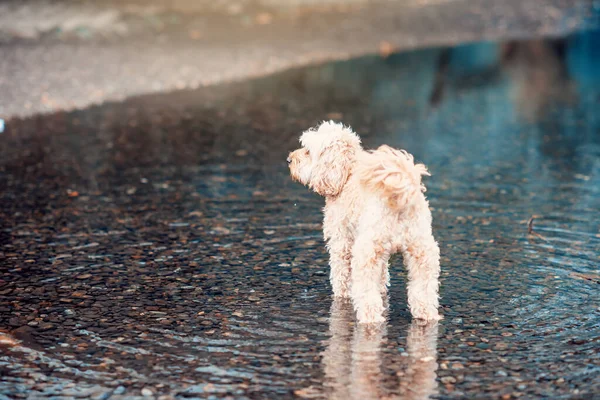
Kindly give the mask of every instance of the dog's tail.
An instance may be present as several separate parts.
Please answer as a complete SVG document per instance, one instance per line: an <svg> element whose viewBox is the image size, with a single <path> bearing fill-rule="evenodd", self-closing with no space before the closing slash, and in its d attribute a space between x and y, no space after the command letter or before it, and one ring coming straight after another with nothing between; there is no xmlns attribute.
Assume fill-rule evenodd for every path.
<svg viewBox="0 0 600 400"><path fill-rule="evenodd" d="M400 209L410 204L421 193L426 191L425 187L421 182L422 175L430 175L424 164L415 164L412 155L403 150L397 150L385 145L375 150L361 153L357 166L357 172L363 185L367 188L381 193L388 201L391 208Z"/></svg>

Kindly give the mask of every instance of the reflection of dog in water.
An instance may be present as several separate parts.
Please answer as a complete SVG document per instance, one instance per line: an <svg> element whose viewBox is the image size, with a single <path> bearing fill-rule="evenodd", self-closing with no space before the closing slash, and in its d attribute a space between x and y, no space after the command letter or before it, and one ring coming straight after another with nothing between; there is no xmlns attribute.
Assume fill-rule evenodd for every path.
<svg viewBox="0 0 600 400"><path fill-rule="evenodd" d="M389 376L384 376L383 365L383 345L386 340L386 324L354 325L352 306L344 299L335 299L332 305L329 329L331 337L323 354L322 363L325 375L325 387L327 398L347 400L358 399L362 400L386 398L392 398L412 400L426 399L437 393L436 373L437 367L437 347L438 321L425 322L416 320L412 321L407 334L406 353L385 354L394 358L399 384L391 386Z"/></svg>
<svg viewBox="0 0 600 400"><path fill-rule="evenodd" d="M432 234L432 218L421 181L422 175L429 175L424 164L415 164L413 156L404 151L381 145L377 150L367 152L362 149L358 135L349 128L331 121L322 123L318 128L305 131L300 138L302 148L292 152L288 158L292 177L326 198L323 228L330 256L330 278L335 297L351 297L360 323L373 323L382 322L384 309L383 302L389 283L388 261L392 253L401 252L408 272L408 305L414 318L426 320L438 320L439 256L439 248Z"/></svg>

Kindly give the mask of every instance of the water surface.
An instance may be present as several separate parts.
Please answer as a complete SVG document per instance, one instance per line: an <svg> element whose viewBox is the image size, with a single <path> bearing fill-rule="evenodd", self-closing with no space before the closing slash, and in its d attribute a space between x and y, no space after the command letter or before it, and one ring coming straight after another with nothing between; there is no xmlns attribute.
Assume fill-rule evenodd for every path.
<svg viewBox="0 0 600 400"><path fill-rule="evenodd" d="M267 78L204 89L149 96L83 110L9 121L0 139L0 324L0 393L9 398L70 397L120 398L145 395L208 398L427 398L592 397L600 393L600 289L598 211L600 204L600 114L599 33L586 31L563 39L468 44L454 48L423 49L382 58L375 56L290 71ZM356 327L350 305L332 300L321 230L321 199L289 179L285 159L303 129L329 118L342 120L360 133L367 148L385 144L408 149L433 172L426 182L442 256L442 309L445 319L438 324L421 326L412 322L406 306L405 275L399 257L392 261L388 321L380 327Z"/></svg>

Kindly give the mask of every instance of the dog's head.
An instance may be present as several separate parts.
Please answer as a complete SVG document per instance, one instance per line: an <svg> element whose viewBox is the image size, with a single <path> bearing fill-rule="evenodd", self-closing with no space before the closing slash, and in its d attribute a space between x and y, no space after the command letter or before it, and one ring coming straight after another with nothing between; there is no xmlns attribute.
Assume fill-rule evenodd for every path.
<svg viewBox="0 0 600 400"><path fill-rule="evenodd" d="M309 187L322 196L335 196L341 191L349 177L357 152L361 150L360 139L351 129L333 121L324 122L316 128L312 128L306 131L301 135L300 140L302 147L289 154L288 161L292 178Z"/></svg>

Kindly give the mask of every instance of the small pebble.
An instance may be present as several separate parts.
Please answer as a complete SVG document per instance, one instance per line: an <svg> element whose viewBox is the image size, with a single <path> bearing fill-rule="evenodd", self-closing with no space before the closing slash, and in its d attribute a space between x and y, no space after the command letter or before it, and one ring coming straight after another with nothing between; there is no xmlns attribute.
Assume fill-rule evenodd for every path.
<svg viewBox="0 0 600 400"><path fill-rule="evenodd" d="M118 386L113 392L113 394L118 395L124 394L126 392L126 388L123 386Z"/></svg>

